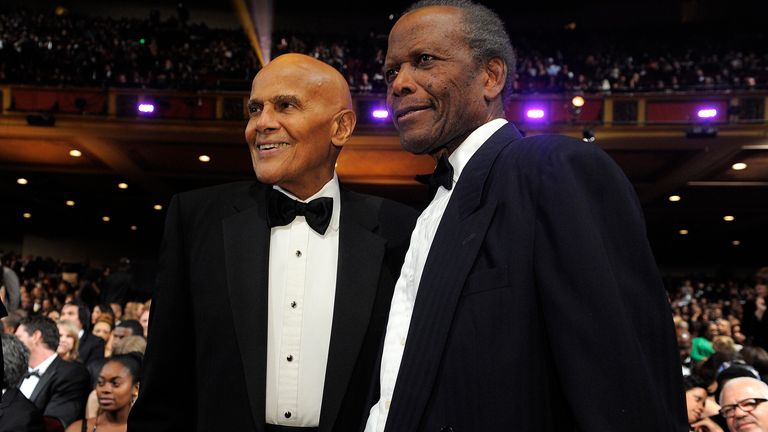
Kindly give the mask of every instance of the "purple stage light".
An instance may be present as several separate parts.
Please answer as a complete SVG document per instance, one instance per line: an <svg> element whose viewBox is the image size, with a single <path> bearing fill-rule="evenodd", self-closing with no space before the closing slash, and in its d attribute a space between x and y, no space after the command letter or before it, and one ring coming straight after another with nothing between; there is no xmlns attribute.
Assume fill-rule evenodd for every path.
<svg viewBox="0 0 768 432"><path fill-rule="evenodd" d="M372 117L376 119L387 119L389 116L388 111L383 109L373 109L371 113Z"/></svg>
<svg viewBox="0 0 768 432"><path fill-rule="evenodd" d="M526 118L530 119L531 120L543 120L545 117L545 112L543 109L539 108L532 108L526 110Z"/></svg>
<svg viewBox="0 0 768 432"><path fill-rule="evenodd" d="M138 105L138 111L145 114L153 113L155 111L155 107L153 104L147 103L142 103Z"/></svg>
<svg viewBox="0 0 768 432"><path fill-rule="evenodd" d="M697 113L698 118L704 120L713 119L717 116L718 112L716 108L706 107L698 110Z"/></svg>

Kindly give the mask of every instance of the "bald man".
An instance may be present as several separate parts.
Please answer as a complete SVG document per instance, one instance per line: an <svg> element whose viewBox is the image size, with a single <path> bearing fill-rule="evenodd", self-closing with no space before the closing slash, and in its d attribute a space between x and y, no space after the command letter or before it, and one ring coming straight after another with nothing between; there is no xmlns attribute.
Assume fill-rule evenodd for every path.
<svg viewBox="0 0 768 432"><path fill-rule="evenodd" d="M175 195L169 207L161 253L161 269L151 311L145 369L139 397L129 417L129 431L360 431L367 414L366 399L392 293L416 218L415 210L397 203L351 192L341 187L334 169L338 155L354 130L356 119L346 81L335 69L306 55L286 54L266 65L254 78L248 108L250 115L245 134L257 180L223 185Z"/></svg>
<svg viewBox="0 0 768 432"><path fill-rule="evenodd" d="M720 394L721 415L726 419L730 432L768 432L768 404L764 403L768 400L768 385L760 380L748 377L740 377L729 380L724 386Z"/></svg>

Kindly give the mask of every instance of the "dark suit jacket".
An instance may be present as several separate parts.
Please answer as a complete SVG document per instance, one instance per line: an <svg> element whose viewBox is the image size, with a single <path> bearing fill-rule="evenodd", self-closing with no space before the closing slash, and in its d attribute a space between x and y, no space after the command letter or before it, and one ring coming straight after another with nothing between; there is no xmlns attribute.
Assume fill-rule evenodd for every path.
<svg viewBox="0 0 768 432"><path fill-rule="evenodd" d="M42 415L40 410L31 402L17 389L13 388L8 388L0 401L0 431L7 432L44 432Z"/></svg>
<svg viewBox="0 0 768 432"><path fill-rule="evenodd" d="M129 431L210 431L214 430L263 431L265 422L268 273L270 230L266 222L266 198L271 186L250 182L240 182L176 195L169 206L161 255L158 285L151 310L149 339L141 391L129 419ZM352 193L342 188L337 281L332 329L319 428L323 432L360 430L367 416L366 404L379 343L384 330L393 289L417 214L409 207L379 198Z"/></svg>
<svg viewBox="0 0 768 432"><path fill-rule="evenodd" d="M484 144L465 167L441 221L425 265L386 426L386 432L439 431L622 431L687 431L686 410L670 308L648 244L641 210L632 187L612 160L596 146L561 136L536 136L523 139L512 125L505 125Z"/></svg>
<svg viewBox="0 0 768 432"><path fill-rule="evenodd" d="M104 359L105 343L103 339L93 334L86 330L80 339L79 344L79 350L80 360L85 366L95 361L100 361Z"/></svg>
<svg viewBox="0 0 768 432"><path fill-rule="evenodd" d="M79 363L63 361L58 355L40 379L29 399L42 411L44 416L59 418L65 428L74 421L83 417L86 399L91 389L89 376L84 366Z"/></svg>

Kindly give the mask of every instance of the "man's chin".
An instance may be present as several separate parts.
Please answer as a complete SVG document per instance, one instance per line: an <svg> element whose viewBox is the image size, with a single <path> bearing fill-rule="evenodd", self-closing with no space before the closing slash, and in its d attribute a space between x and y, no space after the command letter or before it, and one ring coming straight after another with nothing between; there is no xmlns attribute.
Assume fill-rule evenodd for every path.
<svg viewBox="0 0 768 432"><path fill-rule="evenodd" d="M413 138L403 135L401 138L401 147L405 150L413 154L418 155L432 154L437 147L435 142L431 140L427 139L423 137L413 137Z"/></svg>

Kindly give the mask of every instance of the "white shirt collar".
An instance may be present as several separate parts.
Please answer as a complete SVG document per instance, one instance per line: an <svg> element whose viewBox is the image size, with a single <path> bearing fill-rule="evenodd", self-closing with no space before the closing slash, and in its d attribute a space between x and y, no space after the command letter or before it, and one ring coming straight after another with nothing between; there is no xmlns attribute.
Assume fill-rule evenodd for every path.
<svg viewBox="0 0 768 432"><path fill-rule="evenodd" d="M30 371L36 370L42 376L47 370L58 355L55 351L52 355L42 362L35 368L28 368L29 373Z"/></svg>
<svg viewBox="0 0 768 432"><path fill-rule="evenodd" d="M334 171L333 178L326 183L320 190L310 197L305 200L301 200L286 190L277 185L273 185L274 189L278 190L291 198L305 203L320 197L328 197L334 200L331 219L328 230L338 231L340 218L340 186L336 172Z"/></svg>
<svg viewBox="0 0 768 432"><path fill-rule="evenodd" d="M454 185L457 183L462 171L472 157L481 146L499 129L509 122L505 119L501 118L497 118L486 123L475 130L465 139L449 157L449 161L453 168L453 181Z"/></svg>

